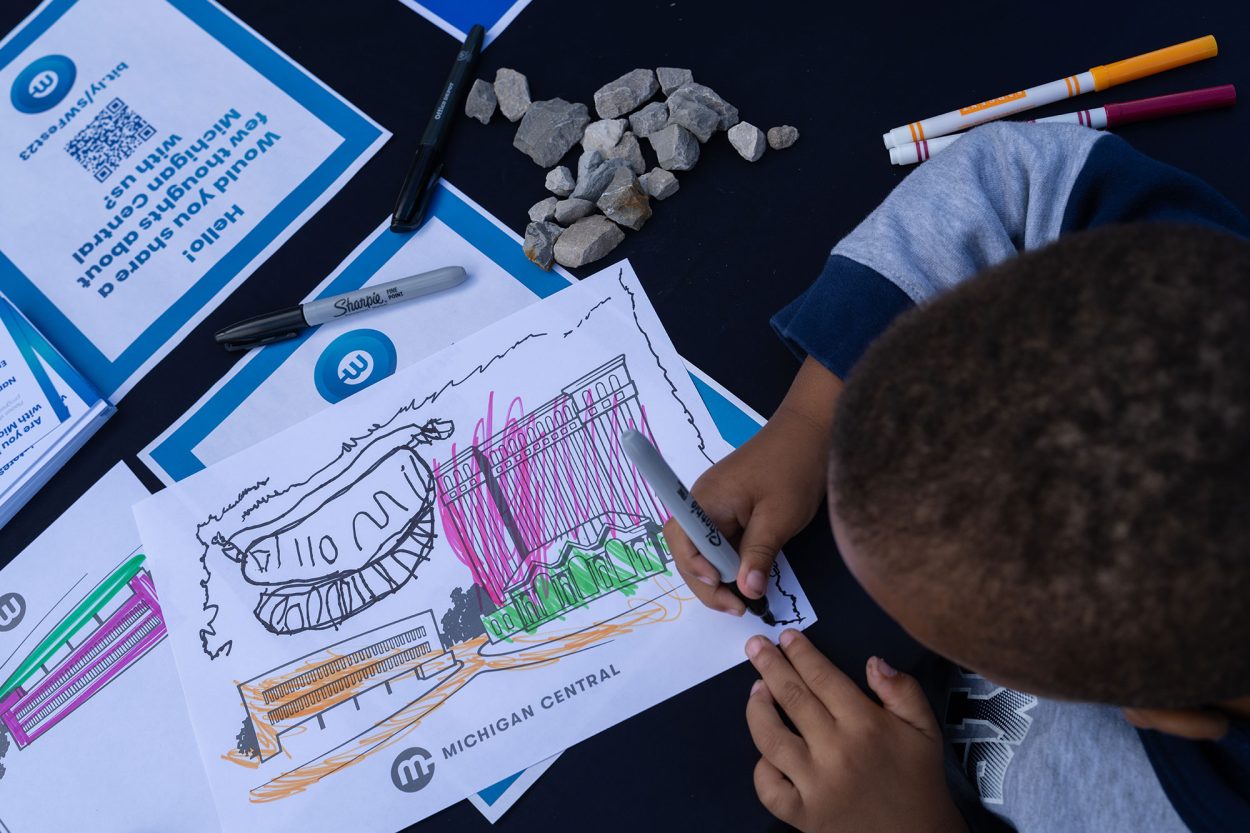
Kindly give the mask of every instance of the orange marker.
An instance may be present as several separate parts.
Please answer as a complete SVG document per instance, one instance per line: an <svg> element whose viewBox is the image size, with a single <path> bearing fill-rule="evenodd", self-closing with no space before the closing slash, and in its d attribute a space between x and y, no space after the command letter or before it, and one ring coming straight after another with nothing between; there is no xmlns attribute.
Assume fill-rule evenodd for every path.
<svg viewBox="0 0 1250 833"><path fill-rule="evenodd" d="M923 141L966 129L982 123L1091 91L1100 91L1117 85L1215 56L1219 50L1214 36L1209 35L1141 55L1094 68L1082 73L1006 95L916 122L897 127L882 136L887 149Z"/></svg>

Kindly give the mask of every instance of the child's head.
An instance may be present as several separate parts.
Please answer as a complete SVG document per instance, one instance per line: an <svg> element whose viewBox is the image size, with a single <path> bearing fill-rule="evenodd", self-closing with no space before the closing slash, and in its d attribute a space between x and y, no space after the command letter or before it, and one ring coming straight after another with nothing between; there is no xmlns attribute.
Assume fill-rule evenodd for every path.
<svg viewBox="0 0 1250 833"><path fill-rule="evenodd" d="M846 563L872 595L916 637L939 652L1003 684L1051 696L1134 706L1191 706L1250 695L1250 313L1250 243L1196 226L1127 225L1078 234L989 270L901 319L864 355L839 402L830 467L830 511Z"/></svg>

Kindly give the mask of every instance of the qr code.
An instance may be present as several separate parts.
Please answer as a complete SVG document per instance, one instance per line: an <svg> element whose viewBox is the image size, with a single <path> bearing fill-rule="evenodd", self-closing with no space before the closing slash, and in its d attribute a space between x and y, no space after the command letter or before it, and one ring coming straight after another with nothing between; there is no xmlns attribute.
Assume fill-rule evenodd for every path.
<svg viewBox="0 0 1250 833"><path fill-rule="evenodd" d="M156 129L119 98L115 98L66 144L65 150L98 181L103 182L141 145L155 134Z"/></svg>

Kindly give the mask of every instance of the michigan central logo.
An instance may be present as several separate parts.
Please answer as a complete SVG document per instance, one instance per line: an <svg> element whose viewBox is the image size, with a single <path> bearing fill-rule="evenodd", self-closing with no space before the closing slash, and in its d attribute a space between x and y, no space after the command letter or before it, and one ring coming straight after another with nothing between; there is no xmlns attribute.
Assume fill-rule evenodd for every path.
<svg viewBox="0 0 1250 833"><path fill-rule="evenodd" d="M359 329L343 334L332 341L319 357L314 370L316 388L324 399L333 404L370 385L394 373L398 361L394 343L383 333L370 329Z"/></svg>
<svg viewBox="0 0 1250 833"><path fill-rule="evenodd" d="M21 595L14 593L0 594L0 632L6 632L14 629L21 623L26 611L25 601Z"/></svg>
<svg viewBox="0 0 1250 833"><path fill-rule="evenodd" d="M11 89L11 103L20 112L30 114L41 113L55 106L69 94L76 77L76 66L67 56L54 54L39 58L26 67L16 78Z"/></svg>
<svg viewBox="0 0 1250 833"><path fill-rule="evenodd" d="M431 754L423 748L411 747L401 752L391 766L391 778L395 787L404 792L413 793L420 791L429 784L433 777L435 765L431 760Z"/></svg>

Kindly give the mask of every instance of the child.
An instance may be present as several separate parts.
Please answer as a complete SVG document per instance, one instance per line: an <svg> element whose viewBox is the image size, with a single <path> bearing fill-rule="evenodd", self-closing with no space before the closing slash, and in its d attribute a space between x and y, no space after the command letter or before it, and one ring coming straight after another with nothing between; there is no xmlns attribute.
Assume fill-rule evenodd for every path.
<svg viewBox="0 0 1250 833"><path fill-rule="evenodd" d="M783 633L780 648L756 636L746 650L762 677L748 698L747 723L763 756L755 770L756 791L773 814L806 831L962 831L978 825L957 811L942 765L947 742L983 804L1020 831L1250 831L1250 611L1250 512L1245 504L1250 446L1250 242L1250 222L1202 182L1137 154L1118 138L1077 127L1001 125L980 128L908 177L833 253L817 283L773 320L777 331L805 360L784 402L758 435L705 474L692 490L710 515L741 542L740 590L758 597L777 549L814 517L826 485L835 538L851 573L916 639L954 661L931 706L917 681L873 657L866 670L878 707L797 632ZM678 529L665 529L676 563L692 589L707 605L741 615L742 606ZM867 345L900 314L922 301L866 353Z"/></svg>

